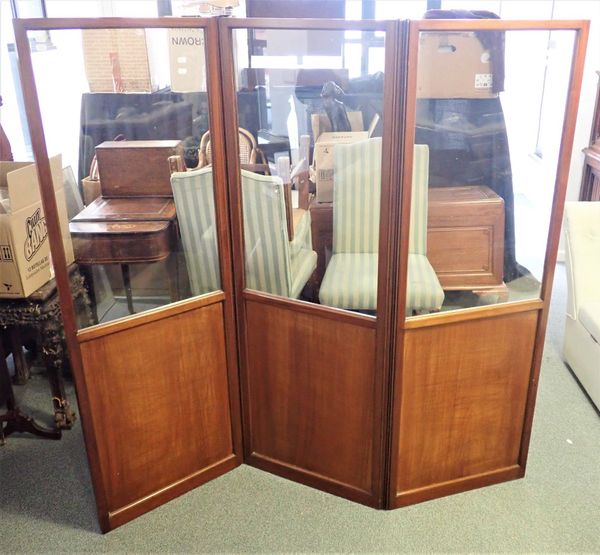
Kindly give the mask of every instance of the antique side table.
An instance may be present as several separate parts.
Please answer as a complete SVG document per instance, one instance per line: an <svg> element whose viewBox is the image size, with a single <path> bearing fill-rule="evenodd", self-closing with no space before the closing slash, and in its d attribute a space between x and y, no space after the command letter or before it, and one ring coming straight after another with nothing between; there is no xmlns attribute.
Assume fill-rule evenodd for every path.
<svg viewBox="0 0 600 555"><path fill-rule="evenodd" d="M77 418L66 397L62 375L62 369L67 360L64 342L64 333L56 282L52 279L25 299L7 299L0 301L0 328L7 330L15 362L17 383L22 383L27 380L29 372L22 353L21 335L26 331L35 334L48 375L50 383L55 416L55 422L58 429L70 429ZM71 290L76 305L78 316L88 324L93 323L89 299L83 278L76 265L71 265L69 269ZM11 393L2 396L5 403L13 398ZM13 416L24 416L13 406ZM8 421L10 427L10 421L3 417L3 421ZM0 362L6 365L4 358ZM4 357L4 351L0 356ZM21 431L33 431L30 429ZM8 407L10 413L12 408Z"/></svg>

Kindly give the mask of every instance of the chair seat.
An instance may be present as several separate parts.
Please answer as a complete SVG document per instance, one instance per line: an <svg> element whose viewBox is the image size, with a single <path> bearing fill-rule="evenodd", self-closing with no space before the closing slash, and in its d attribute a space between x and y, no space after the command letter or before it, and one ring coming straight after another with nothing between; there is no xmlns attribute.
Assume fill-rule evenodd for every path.
<svg viewBox="0 0 600 555"><path fill-rule="evenodd" d="M341 253L333 255L328 265L320 290L320 302L325 305L354 310L375 310L377 298L377 277L378 255L373 253ZM440 309L444 299L444 294L436 275L426 256L417 254L409 254L407 296L407 314L411 315L413 311L436 311Z"/></svg>
<svg viewBox="0 0 600 555"><path fill-rule="evenodd" d="M578 314L579 321L597 343L600 343L600 301L591 301L583 304L580 308Z"/></svg>
<svg viewBox="0 0 600 555"><path fill-rule="evenodd" d="M444 292L434 271L428 259L425 255L409 253L408 262L408 276L406 310L406 315L411 315L413 311L422 312L420 311L431 312L440 310L444 300Z"/></svg>
<svg viewBox="0 0 600 555"><path fill-rule="evenodd" d="M373 253L339 253L332 256L325 273L321 286L319 296L321 304L341 308L357 310L372 310L376 309L378 255Z"/></svg>

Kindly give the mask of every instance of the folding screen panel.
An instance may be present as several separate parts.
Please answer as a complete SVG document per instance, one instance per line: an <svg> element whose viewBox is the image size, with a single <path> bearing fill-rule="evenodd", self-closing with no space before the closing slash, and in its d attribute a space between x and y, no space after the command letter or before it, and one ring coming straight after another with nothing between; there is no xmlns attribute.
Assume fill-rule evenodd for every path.
<svg viewBox="0 0 600 555"><path fill-rule="evenodd" d="M64 322L102 529L106 531L232 468L241 462L241 440L229 230L226 196L221 99L216 19L168 19L162 20L23 20L16 23L20 62L42 192ZM210 136L214 162L200 164L196 151L202 139ZM41 28L49 42L40 48L37 39Z"/></svg>
<svg viewBox="0 0 600 555"><path fill-rule="evenodd" d="M406 306L406 318L397 332L389 505L396 507L524 475L570 157L588 26L583 22L432 21L412 22L410 32L406 149L422 149L423 161L404 165L404 201L399 303ZM411 309L418 289L440 292L439 305L424 311Z"/></svg>
<svg viewBox="0 0 600 555"><path fill-rule="evenodd" d="M256 466L372 506L382 506L383 490L384 431L386 416L385 336L387 327L391 240L389 226L397 183L392 180L396 99L394 85L399 68L397 23L302 20L221 20L224 104L235 108L226 112L227 142L240 349L245 460Z"/></svg>

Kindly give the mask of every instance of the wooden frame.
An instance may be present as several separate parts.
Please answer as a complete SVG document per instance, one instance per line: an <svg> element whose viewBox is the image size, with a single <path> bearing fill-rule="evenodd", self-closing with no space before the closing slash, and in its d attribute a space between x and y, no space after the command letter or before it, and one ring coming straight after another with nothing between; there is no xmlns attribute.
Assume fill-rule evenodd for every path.
<svg viewBox="0 0 600 555"><path fill-rule="evenodd" d="M102 18L96 19L74 18L30 19L15 20L14 24L20 64L20 69L34 153L38 166L41 194L49 232L51 252L54 262L67 343L76 386L101 528L107 531L204 482L240 464L242 459L236 331L234 318L232 265L230 253L229 214L227 202L223 117L217 20L189 18ZM213 144L214 162L215 207L217 220L222 291L171 305L104 325L78 331L69 285L52 184L51 176L27 35L27 31L48 30L110 29L108 28L201 28L205 33L207 76L211 134L218 139ZM82 356L82 345L107 336L125 332L143 325L154 325L161 320L203 309L215 303L221 305L225 329L225 353L233 454L205 472L194 473L154 492L127 507L112 512L108 497L109 484L99 462L99 450L103 441L98 431L102 426L90 409L90 399L93 393L89 388Z"/></svg>
<svg viewBox="0 0 600 555"><path fill-rule="evenodd" d="M575 34L568 98L565 113L545 260L540 299L520 301L405 319L399 318L396 340L396 367L392 385L393 411L390 453L390 485L387 502L391 508L402 506L444 495L524 476L530 436L553 278L560 232L576 118L589 26L588 21L551 21L451 20L424 20L411 22L409 34L407 100L405 126L406 142L404 148L402 222L408 222L410 215L412 160L410 156L414 142L418 41L420 31L458 31L491 30L507 31L548 30L572 30ZM407 336L421 329L438 329L442 334L448 325L463 326L475 320L500 319L529 312L537 314L535 322L535 339L532 350L518 459L512 467L451 481L399 494L398 480L401 454L400 449L402 438L402 405L403 385L407 369L404 364L407 346ZM408 234L404 233L401 240L398 273L398 306L405 307L408 257ZM405 223L402 228L409 229Z"/></svg>
<svg viewBox="0 0 600 555"><path fill-rule="evenodd" d="M390 227L394 221L394 201L397 191L393 184L398 182L395 174L397 167L392 161L391 153L397 151L396 145L401 134L398 113L399 104L395 95L397 75L401 65L399 54L399 22L286 19L243 19L228 18L220 20L222 68L222 79L224 86L224 105L234 107L225 114L228 157L228 167L232 216L232 231L234 262L238 264L235 275L240 353L245 461L278 474L375 506L383 506L384 477L383 468L387 446L385 428L381 423L387 421L388 379L386 372L389 358L388 339L389 329L392 325L390 274L394 264L394 234L390 234ZM232 52L232 33L234 29L305 30L341 31L345 30L386 31L386 47L384 105L383 157L380 231L377 318L356 314L351 312L245 290L244 279L244 254L237 137L233 131L238 126L235 90L234 62ZM248 332L246 325L246 308L248 302L284 307L291 311L309 312L317 319L334 319L340 322L351 322L361 325L371 320L375 329L375 395L373 399L374 414L372 436L374 458L372 476L373 491L366 496L350 488L341 487L336 481L290 464L281 464L263 457L253 451L254 439L249 405Z"/></svg>

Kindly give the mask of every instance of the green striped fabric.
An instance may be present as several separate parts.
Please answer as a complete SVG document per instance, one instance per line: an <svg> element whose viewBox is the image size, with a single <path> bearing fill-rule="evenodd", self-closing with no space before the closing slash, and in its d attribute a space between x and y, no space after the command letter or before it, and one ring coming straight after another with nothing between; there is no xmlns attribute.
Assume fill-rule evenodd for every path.
<svg viewBox="0 0 600 555"><path fill-rule="evenodd" d="M378 257L377 253L341 253L332 255L320 288L319 295L321 304L329 306L354 310L372 310L376 309L377 291L377 277Z"/></svg>
<svg viewBox="0 0 600 555"><path fill-rule="evenodd" d="M290 253L292 258L301 252L303 249L312 250L312 244L311 225L310 212L307 210L298 223L294 231L294 238L290 243Z"/></svg>
<svg viewBox="0 0 600 555"><path fill-rule="evenodd" d="M334 153L334 201L333 252L319 291L320 302L325 305L354 310L376 310L377 298L378 241L380 201L382 145L381 138L346 145L336 145ZM414 151L408 272L407 297L407 314L411 314L413 310L426 311L439 310L443 302L444 294L434 271L426 257L427 231L429 151L427 145L415 145Z"/></svg>
<svg viewBox="0 0 600 555"><path fill-rule="evenodd" d="M414 150L412 180L411 209L411 217L409 237L409 252L417 254L426 255L427 251L427 232L428 210L428 179L429 157L429 149L427 145L414 145Z"/></svg>
<svg viewBox="0 0 600 555"><path fill-rule="evenodd" d="M429 261L425 255L419 254L409 253L408 264L406 311L407 316L412 315L413 311L423 312L439 311L444 300L444 292L434 271Z"/></svg>
<svg viewBox="0 0 600 555"><path fill-rule="evenodd" d="M292 244L288 239L283 182L278 176L265 176L242 170L242 188L245 254L246 288L289 297L297 297L316 267L316 254L312 249L310 230L310 216L308 212L304 217Z"/></svg>
<svg viewBox="0 0 600 555"><path fill-rule="evenodd" d="M182 240L191 289L193 295L201 295L221 288L218 250L215 220L215 211L212 168L207 167L187 172L177 172L172 174L171 181Z"/></svg>
<svg viewBox="0 0 600 555"><path fill-rule="evenodd" d="M382 138L374 138L368 140L350 144L335 145L334 154L334 176L333 253L378 253L381 179Z"/></svg>
<svg viewBox="0 0 600 555"><path fill-rule="evenodd" d="M302 249L291 259L292 267L292 285L289 297L294 298L298 298L304 287L316 268L317 262L317 252L307 249Z"/></svg>

